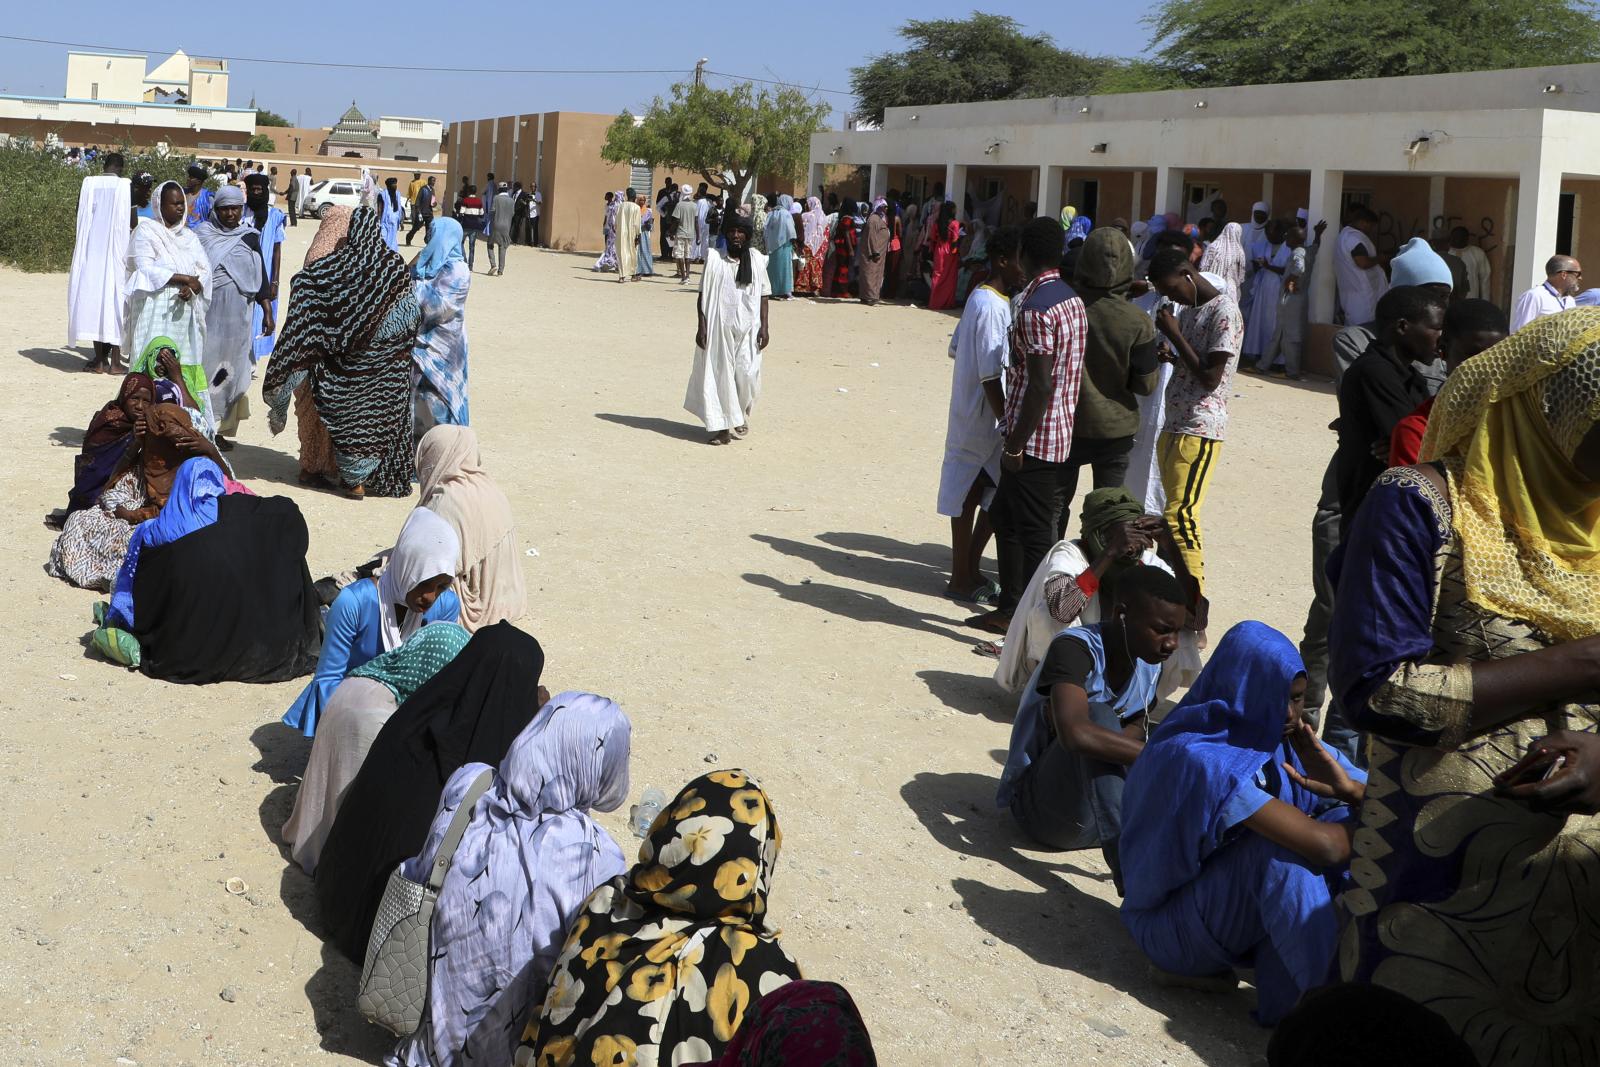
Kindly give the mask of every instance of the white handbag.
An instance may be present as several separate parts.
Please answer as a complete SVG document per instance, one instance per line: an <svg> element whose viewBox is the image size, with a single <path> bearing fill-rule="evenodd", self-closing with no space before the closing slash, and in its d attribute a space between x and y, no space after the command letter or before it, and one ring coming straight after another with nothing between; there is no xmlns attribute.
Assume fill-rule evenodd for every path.
<svg viewBox="0 0 1600 1067"><path fill-rule="evenodd" d="M358 989L358 1007L367 1019L401 1037L409 1037L419 1029L427 1003L431 919L437 897L477 801L492 782L493 771L485 769L469 787L440 842L426 883L414 882L404 876L404 864L391 872L370 935Z"/></svg>

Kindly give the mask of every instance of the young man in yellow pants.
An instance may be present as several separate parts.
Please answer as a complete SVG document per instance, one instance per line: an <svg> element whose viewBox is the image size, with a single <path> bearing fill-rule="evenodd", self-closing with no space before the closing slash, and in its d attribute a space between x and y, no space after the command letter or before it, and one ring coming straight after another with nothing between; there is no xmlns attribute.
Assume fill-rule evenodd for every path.
<svg viewBox="0 0 1600 1067"><path fill-rule="evenodd" d="M1176 315L1164 305L1158 313L1156 326L1172 347L1175 366L1166 394L1166 423L1158 445L1158 459L1167 499L1164 515L1187 567L1204 592L1203 538L1198 516L1220 453L1228 418L1227 407L1243 335L1243 316L1235 299L1215 286L1192 265L1182 249L1166 248L1157 253L1147 275L1153 287L1180 308Z"/></svg>

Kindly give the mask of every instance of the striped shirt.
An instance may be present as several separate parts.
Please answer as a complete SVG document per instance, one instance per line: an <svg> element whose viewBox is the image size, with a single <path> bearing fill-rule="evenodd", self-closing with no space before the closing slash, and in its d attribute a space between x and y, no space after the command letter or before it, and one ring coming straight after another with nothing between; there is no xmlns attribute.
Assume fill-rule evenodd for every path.
<svg viewBox="0 0 1600 1067"><path fill-rule="evenodd" d="M1077 405L1083 371L1086 329L1086 316L1083 302L1053 268L1040 274L1019 295L1014 304L1015 315L1011 333L1011 370L1005 413L1005 426L1008 433L1020 416L1028 383L1027 357L1044 355L1051 360L1051 386L1044 414L1023 448L1025 453L1046 462L1063 463L1070 453L1074 412Z"/></svg>

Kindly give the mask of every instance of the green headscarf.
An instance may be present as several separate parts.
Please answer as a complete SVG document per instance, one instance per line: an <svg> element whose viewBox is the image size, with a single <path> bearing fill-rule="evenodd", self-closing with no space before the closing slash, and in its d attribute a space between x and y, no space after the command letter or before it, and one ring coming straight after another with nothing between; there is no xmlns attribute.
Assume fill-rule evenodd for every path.
<svg viewBox="0 0 1600 1067"><path fill-rule="evenodd" d="M364 677L379 681L393 692L398 703L403 704L413 693L453 660L470 640L471 634L457 623L437 622L425 625L397 647L381 654L350 673L350 677Z"/></svg>
<svg viewBox="0 0 1600 1067"><path fill-rule="evenodd" d="M1122 487L1110 487L1093 490L1086 496L1081 513L1083 543L1086 557L1092 561L1105 552L1107 532L1113 525L1142 517L1144 510L1128 490Z"/></svg>
<svg viewBox="0 0 1600 1067"><path fill-rule="evenodd" d="M157 336L148 343L129 368L129 373L144 373L156 380L161 380L164 376L158 364L159 353L164 349L171 349L179 361L183 378L189 393L205 412L209 396L206 372L202 363L188 361L177 343L167 336Z"/></svg>

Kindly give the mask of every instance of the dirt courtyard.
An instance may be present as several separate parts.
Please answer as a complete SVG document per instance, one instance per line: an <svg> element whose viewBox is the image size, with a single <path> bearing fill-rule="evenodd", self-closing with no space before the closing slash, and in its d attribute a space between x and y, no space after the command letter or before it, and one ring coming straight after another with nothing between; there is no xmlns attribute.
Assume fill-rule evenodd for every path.
<svg viewBox="0 0 1600 1067"><path fill-rule="evenodd" d="M694 294L665 277L630 286L589 271L590 258L515 248L505 277L474 276L468 307L472 417L488 468L517 512L532 611L522 623L545 647L549 690L588 689L615 698L633 719L632 797L651 784L669 793L712 766L748 768L770 793L784 833L770 916L808 977L842 981L861 1007L883 1064L1249 1065L1264 1053L1249 988L1225 997L1157 988L1117 917L1115 896L1099 854L1034 852L993 804L1011 712L961 621L971 610L944 598L949 524L934 511L949 396L951 316L903 306L774 302L761 398L748 441L713 449L682 405L695 327ZM78 372L84 357L64 348L66 276L0 272L0 349L17 375L1 404L11 450L0 474L5 541L3 623L11 669L0 702L3 889L10 927L0 961L2 1059L20 1064L261 1065L378 1061L391 1043L354 1009L356 969L321 944L312 886L277 843L310 743L277 721L302 684L180 687L128 673L85 651L94 596L43 573L53 535L39 520L64 502L77 446L91 415L115 393L115 379ZM1309 522L1333 439L1331 386L1239 378L1227 440L1203 515L1214 642L1235 621L1259 618L1298 639L1310 593ZM270 437L258 383L232 464L257 493L293 496L310 524L313 577L352 565L391 543L414 499L355 501L298 486L295 431ZM315 224L293 228L282 262L293 273ZM600 819L631 855L625 808Z"/></svg>

